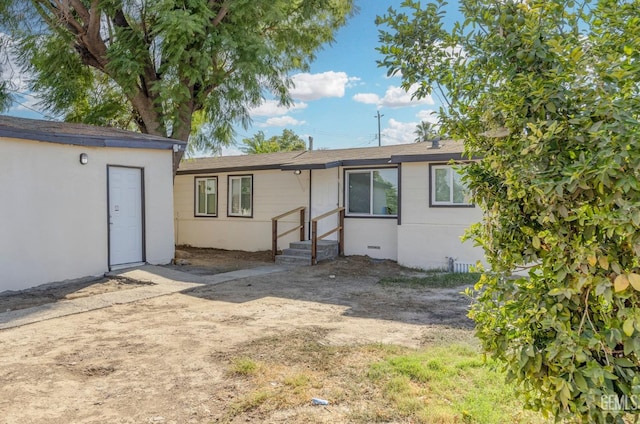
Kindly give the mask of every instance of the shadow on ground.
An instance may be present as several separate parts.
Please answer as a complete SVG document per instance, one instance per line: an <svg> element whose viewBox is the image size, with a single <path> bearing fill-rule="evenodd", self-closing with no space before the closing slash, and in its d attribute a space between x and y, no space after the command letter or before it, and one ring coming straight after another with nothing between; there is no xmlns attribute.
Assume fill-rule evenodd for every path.
<svg viewBox="0 0 640 424"><path fill-rule="evenodd" d="M339 305L346 307L343 316L374 319L390 320L419 325L429 324L468 329L473 327L473 323L467 316L470 300L463 293L465 286L453 288L420 288L396 286L384 286L378 283L382 277L415 272L399 266L394 261L380 261L365 257L351 256L313 266L294 268L281 272L231 281L222 284L201 286L182 292L188 295L210 300L237 303L244 303L269 297L282 298L305 302L316 303Z"/></svg>

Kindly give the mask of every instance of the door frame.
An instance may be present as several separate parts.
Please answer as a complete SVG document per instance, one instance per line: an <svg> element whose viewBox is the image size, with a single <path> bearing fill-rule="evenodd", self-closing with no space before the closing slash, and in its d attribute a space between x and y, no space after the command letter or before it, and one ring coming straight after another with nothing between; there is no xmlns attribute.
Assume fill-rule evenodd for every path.
<svg viewBox="0 0 640 424"><path fill-rule="evenodd" d="M140 202L141 224L142 262L146 262L146 220L145 197L145 186L144 167L129 166L123 165L113 165L107 164L106 170L107 172L107 194L106 192L107 201L107 264L110 271L115 267L116 268L124 264L111 264L111 232L110 219L109 215L111 206L110 201L110 175L109 173L111 168L120 168L135 169L140 171L140 193L141 197Z"/></svg>

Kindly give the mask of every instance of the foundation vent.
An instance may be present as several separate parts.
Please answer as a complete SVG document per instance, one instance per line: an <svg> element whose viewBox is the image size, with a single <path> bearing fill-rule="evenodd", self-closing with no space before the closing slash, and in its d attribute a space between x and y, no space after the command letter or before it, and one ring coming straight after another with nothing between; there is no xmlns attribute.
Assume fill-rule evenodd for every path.
<svg viewBox="0 0 640 424"><path fill-rule="evenodd" d="M448 265L448 272L453 273L467 273L471 272L473 265L474 264L457 262L457 258L447 257Z"/></svg>
<svg viewBox="0 0 640 424"><path fill-rule="evenodd" d="M453 271L455 273L467 273L471 272L471 268L474 266L472 264L464 263L459 263L455 262L454 264Z"/></svg>

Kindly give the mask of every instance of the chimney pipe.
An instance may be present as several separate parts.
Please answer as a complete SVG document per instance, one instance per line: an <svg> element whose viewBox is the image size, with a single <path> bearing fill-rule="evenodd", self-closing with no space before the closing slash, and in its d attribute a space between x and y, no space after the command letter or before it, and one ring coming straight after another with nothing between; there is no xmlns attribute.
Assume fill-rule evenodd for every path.
<svg viewBox="0 0 640 424"><path fill-rule="evenodd" d="M313 150L313 137L311 136L308 137L309 143L308 151L309 149L309 151Z"/></svg>
<svg viewBox="0 0 640 424"><path fill-rule="evenodd" d="M432 144L431 148L434 149L439 149L440 147L439 141L440 143L440 137L436 137L431 140Z"/></svg>

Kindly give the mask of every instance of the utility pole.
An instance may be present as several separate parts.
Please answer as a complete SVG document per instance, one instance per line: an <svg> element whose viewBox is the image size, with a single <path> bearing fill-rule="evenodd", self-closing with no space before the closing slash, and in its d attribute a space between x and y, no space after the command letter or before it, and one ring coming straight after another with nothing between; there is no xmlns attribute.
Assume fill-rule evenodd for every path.
<svg viewBox="0 0 640 424"><path fill-rule="evenodd" d="M381 146L381 136L380 121L381 117L385 115L381 115L378 109L376 117L375 115L374 118L377 118L378 124L378 145Z"/></svg>

